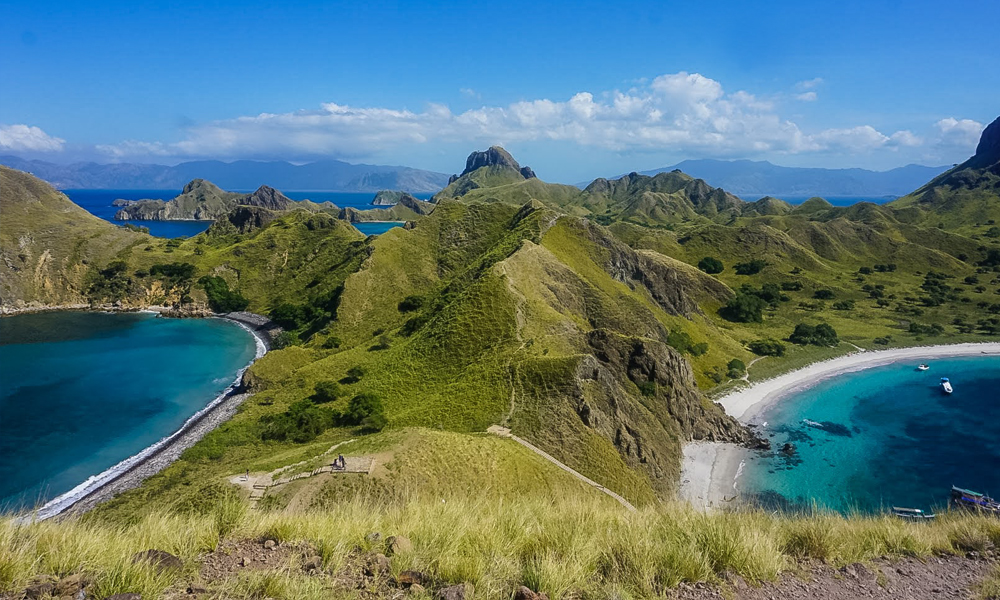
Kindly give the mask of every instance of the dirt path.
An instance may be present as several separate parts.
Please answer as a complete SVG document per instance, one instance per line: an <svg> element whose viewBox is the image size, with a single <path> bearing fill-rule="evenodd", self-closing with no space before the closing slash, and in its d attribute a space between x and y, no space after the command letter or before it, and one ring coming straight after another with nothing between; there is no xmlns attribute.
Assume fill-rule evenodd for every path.
<svg viewBox="0 0 1000 600"><path fill-rule="evenodd" d="M569 473L578 479L613 498L630 511L635 512L636 508L623 497L600 484L583 475L527 441L512 434L510 429L496 425L487 428L487 432L497 436L509 438L524 446L533 452L552 463L561 469Z"/></svg>
<svg viewBox="0 0 1000 600"><path fill-rule="evenodd" d="M339 448L356 440L352 439L347 441L337 443L322 453L308 459L280 467L268 473L258 473L242 474L231 476L227 481L250 491L251 508L256 508L256 503L263 498L269 488L325 473L359 473L370 474L374 464L374 460L371 456L355 457L345 457L345 467L341 469L334 469L329 465L321 466L310 471L306 471L297 474L280 477L281 474L330 454Z"/></svg>

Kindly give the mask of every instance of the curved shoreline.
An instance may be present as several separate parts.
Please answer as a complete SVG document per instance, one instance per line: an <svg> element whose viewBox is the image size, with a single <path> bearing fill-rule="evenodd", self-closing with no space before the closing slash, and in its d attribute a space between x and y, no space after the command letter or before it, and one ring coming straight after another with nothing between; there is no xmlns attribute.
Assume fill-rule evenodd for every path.
<svg viewBox="0 0 1000 600"><path fill-rule="evenodd" d="M1000 342L972 342L946 345L920 346L872 351L861 351L814 363L778 376L757 382L745 388L731 392L716 400L732 416L746 424L753 422L754 418L767 408L797 393L810 388L825 380L844 374L904 361L925 362L940 358L989 355L1000 356ZM732 444L713 442L690 442L683 447L682 475L678 496L702 511L726 506L739 495L738 480L743 462L752 451Z"/></svg>
<svg viewBox="0 0 1000 600"><path fill-rule="evenodd" d="M963 356L1000 355L1000 342L972 342L946 345L920 346L871 351L856 352L830 359L813 363L799 369L768 379L753 383L748 387L728 393L716 400L732 416L745 423L749 422L764 409L794 393L810 388L822 381L839 375L902 361Z"/></svg>
<svg viewBox="0 0 1000 600"><path fill-rule="evenodd" d="M43 520L62 515L83 513L125 491L139 486L147 478L159 472L178 459L183 452L199 441L208 433L232 417L238 408L252 394L238 393L245 371L268 351L270 344L265 333L275 327L266 317L249 313L241 313L237 315L215 315L212 317L232 321L254 337L256 350L254 358L238 371L232 383L203 408L190 417L175 431L137 453L126 458L100 473L92 476L70 490L52 499L36 510L21 518Z"/></svg>

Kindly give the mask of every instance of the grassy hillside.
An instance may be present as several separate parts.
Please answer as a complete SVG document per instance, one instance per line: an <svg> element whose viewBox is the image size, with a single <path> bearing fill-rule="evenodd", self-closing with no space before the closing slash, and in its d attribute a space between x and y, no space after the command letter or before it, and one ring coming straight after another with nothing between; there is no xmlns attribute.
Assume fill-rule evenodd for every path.
<svg viewBox="0 0 1000 600"><path fill-rule="evenodd" d="M90 214L47 184L25 173L0 166L0 309L16 309L32 303L52 305L85 303L89 265L103 265L128 252L130 248L152 238L129 229L115 226Z"/></svg>
<svg viewBox="0 0 1000 600"><path fill-rule="evenodd" d="M642 506L670 498L678 482L681 444L688 439L749 440L751 435L708 399L708 393L858 348L987 339L1000 331L999 286L989 242L946 228L928 227L904 211L866 203L839 209L818 198L794 208L771 198L751 204L678 172L594 182L586 191L544 183L504 153L494 149L472 155L467 166L421 215L414 225L367 238L327 212L244 207L229 213L203 234L185 241L145 238L111 257L76 267L89 279L81 294L93 302L164 303L185 307L242 307L274 317L287 331L278 346L249 370L244 383L254 394L237 416L193 448L174 466L106 509L121 516L142 507L195 506L226 491L225 477L251 468L265 470L312 457L334 443L360 436L378 452L410 444L471 452L468 468L478 473L497 441L478 435L492 425L503 424L573 468ZM440 484L450 465L417 480L403 475L421 467L411 463L382 491L414 486L440 493L450 486L466 490L479 474ZM791 335L800 326L831 325L834 335L804 340ZM318 492L309 484L285 500L299 508ZM369 403L363 416L355 407L361 400Z"/></svg>

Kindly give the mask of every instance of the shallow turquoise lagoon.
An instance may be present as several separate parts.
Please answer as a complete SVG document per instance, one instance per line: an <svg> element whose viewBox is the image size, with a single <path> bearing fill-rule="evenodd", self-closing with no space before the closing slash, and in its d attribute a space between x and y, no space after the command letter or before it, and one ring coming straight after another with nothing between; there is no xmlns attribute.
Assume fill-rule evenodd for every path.
<svg viewBox="0 0 1000 600"><path fill-rule="evenodd" d="M216 319L168 319L149 314L112 314L77 312L57 312L0 318L0 509L39 505L71 489L177 430L188 418L208 404L233 383L238 373L255 357L256 341L247 331L232 323Z"/></svg>
<svg viewBox="0 0 1000 600"><path fill-rule="evenodd" d="M923 508L945 505L952 485L1000 495L1000 359L997 355L929 360L930 371L916 371L919 360L882 366L835 377L778 402L754 417L754 422L767 424L762 430L777 451L787 442L797 449L790 457L777 452L753 456L746 461L739 482L740 488L766 505L797 509L816 505L842 511L878 511L892 505ZM950 377L955 393L946 396L939 387L940 377Z"/></svg>

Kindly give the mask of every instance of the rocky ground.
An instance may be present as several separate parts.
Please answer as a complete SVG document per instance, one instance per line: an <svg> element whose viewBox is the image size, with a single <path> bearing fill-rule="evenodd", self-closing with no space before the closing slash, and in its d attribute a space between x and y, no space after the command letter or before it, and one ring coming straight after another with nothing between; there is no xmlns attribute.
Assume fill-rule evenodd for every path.
<svg viewBox="0 0 1000 600"><path fill-rule="evenodd" d="M896 561L885 559L866 565L857 563L837 569L816 561L804 561L777 581L759 586L751 586L738 577L732 578L721 587L698 584L692 585L682 584L670 598L678 600L704 600L725 598L729 600L777 600L811 599L832 600L878 599L907 600L964 599L978 598L973 588L996 566L994 558L971 553L965 557L946 556Z"/></svg>
<svg viewBox="0 0 1000 600"><path fill-rule="evenodd" d="M202 557L195 571L170 554L157 550L150 550L134 555L133 562L147 562L162 570L175 570L179 581L163 595L170 600L186 600L230 597L233 582L251 572L288 574L316 578L332 597L384 598L399 599L414 597L442 600L466 600L476 596L472 584L451 585L417 571L402 571L393 575L392 562L394 554L410 552L412 545L408 539L371 533L368 537L369 551L357 548L342 561L325 565L317 549L308 543L283 543L267 538L224 542L217 550ZM979 598L974 588L996 565L995 556L966 555L897 560L882 559L865 565L857 563L837 569L814 560L803 561L775 582L758 585L750 585L738 577L728 577L722 585L683 584L664 596L671 600L778 600L812 599L831 600L880 599L909 600ZM0 600L47 598L51 597L83 600L96 598L90 578L83 572L61 578L39 578L22 592L9 595L0 594ZM548 600L546 595L522 587L510 590L512 600ZM138 594L119 594L107 600L142 600Z"/></svg>

